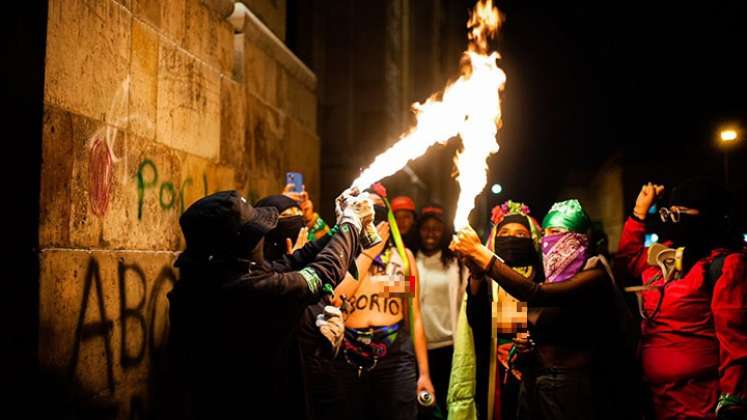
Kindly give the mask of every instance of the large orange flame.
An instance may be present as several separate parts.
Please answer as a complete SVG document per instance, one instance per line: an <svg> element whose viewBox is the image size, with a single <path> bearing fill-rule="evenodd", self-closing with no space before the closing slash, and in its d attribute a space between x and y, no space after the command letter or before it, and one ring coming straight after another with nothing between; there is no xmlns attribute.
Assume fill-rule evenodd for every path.
<svg viewBox="0 0 747 420"><path fill-rule="evenodd" d="M353 186L362 189L398 171L410 161L422 155L434 144L446 142L459 134L463 147L454 160L459 172L457 179L460 189L454 221L455 228L462 229L468 225L468 217L474 206L475 197L483 190L487 181L487 157L499 150L496 136L501 114L499 91L503 89L506 79L505 73L497 66L498 52L488 52L488 39L496 35L501 22L500 14L491 0L481 0L475 6L467 24L470 43L465 55L468 63L457 80L445 88L440 99L435 94L423 103L412 104L416 115L416 125L407 132L390 148L375 158L372 164L353 182Z"/></svg>

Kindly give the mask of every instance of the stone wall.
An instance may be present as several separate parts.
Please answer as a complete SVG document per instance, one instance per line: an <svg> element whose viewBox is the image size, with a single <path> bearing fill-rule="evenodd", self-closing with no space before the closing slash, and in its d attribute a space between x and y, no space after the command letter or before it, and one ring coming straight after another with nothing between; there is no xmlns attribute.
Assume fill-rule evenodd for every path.
<svg viewBox="0 0 747 420"><path fill-rule="evenodd" d="M254 12L254 14L279 38L285 42L287 4L287 0L239 0Z"/></svg>
<svg viewBox="0 0 747 420"><path fill-rule="evenodd" d="M45 376L58 379L71 410L79 417L104 418L154 418L163 402L159 366L168 330L168 302L165 295L179 278L171 263L184 244L177 221L182 211L203 195L225 189L239 189L250 201L282 190L285 171L304 171L308 191L315 197L319 190L319 140L316 134L316 77L256 18L250 16L238 34L225 19L225 2L190 0L49 0L45 81L40 226L39 361Z"/></svg>

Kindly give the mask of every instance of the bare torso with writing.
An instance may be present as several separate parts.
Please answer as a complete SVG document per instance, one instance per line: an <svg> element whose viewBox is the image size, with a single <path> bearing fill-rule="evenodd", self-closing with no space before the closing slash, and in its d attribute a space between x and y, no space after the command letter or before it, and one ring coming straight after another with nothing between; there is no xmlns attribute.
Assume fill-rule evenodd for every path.
<svg viewBox="0 0 747 420"><path fill-rule="evenodd" d="M405 291L406 279L403 272L402 261L397 254L395 249L390 249L388 261L386 267L379 264L373 264L354 295L348 299L353 311L347 318L346 327L353 328L364 328L378 326L385 326L395 324L403 319L405 307L403 298Z"/></svg>

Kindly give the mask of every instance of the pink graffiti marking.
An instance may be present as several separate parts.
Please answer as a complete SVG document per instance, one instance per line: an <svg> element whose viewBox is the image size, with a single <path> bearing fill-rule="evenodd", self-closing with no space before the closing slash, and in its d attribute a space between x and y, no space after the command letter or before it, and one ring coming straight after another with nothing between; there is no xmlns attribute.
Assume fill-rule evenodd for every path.
<svg viewBox="0 0 747 420"><path fill-rule="evenodd" d="M106 141L99 137L96 137L91 146L89 160L89 195L90 203L93 213L99 216L104 216L107 211L111 194L113 175L112 155Z"/></svg>

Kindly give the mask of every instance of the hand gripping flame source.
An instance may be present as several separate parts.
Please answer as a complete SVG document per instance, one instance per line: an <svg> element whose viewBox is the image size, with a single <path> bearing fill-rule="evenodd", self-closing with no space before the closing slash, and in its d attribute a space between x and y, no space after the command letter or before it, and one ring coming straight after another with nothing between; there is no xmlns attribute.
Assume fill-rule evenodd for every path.
<svg viewBox="0 0 747 420"><path fill-rule="evenodd" d="M457 135L462 139L462 149L454 159L458 171L457 180L460 190L454 221L455 228L459 230L467 226L469 215L473 208L476 196L481 193L487 182L487 158L500 149L496 139L497 130L501 120L501 112L499 91L503 89L506 79L505 73L497 66L498 52L488 52L488 38L495 35L501 22L501 17L491 0L481 0L476 5L467 24L469 31L469 48L464 54L466 59L460 77L444 89L442 95L435 94L423 103L413 103L417 124L399 138L395 144L374 159L373 163L353 182L353 186L363 190L375 182L400 170L410 161L423 155L434 144L444 144Z"/></svg>

